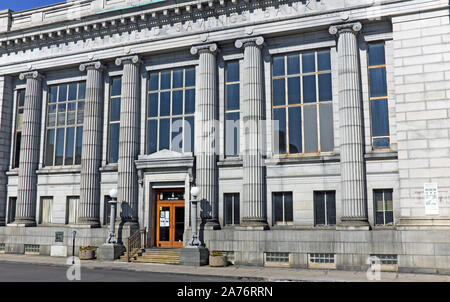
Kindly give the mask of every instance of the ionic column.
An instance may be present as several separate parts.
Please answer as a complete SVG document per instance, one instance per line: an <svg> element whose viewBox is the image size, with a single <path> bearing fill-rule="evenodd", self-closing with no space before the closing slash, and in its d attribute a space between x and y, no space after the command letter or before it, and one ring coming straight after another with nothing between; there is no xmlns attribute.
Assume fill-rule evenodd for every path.
<svg viewBox="0 0 450 302"><path fill-rule="evenodd" d="M242 225L244 226L268 228L266 213L265 172L263 160L263 151L264 130L262 124L264 103L263 92L263 77L262 46L264 42L264 37L253 37L235 41L236 48L244 48L244 75L242 81L243 88L242 109L242 118L244 125L244 149L242 150L243 164L243 198L244 216L242 220Z"/></svg>
<svg viewBox="0 0 450 302"><path fill-rule="evenodd" d="M41 81L42 83L42 76L38 71L34 71L20 74L19 78L22 80L26 79L25 101L22 125L22 136L20 148L18 187L16 213L14 224L26 226L36 226L36 221L37 184L37 178L36 171L38 167L39 159L40 134L41 124L42 90Z"/></svg>
<svg viewBox="0 0 450 302"><path fill-rule="evenodd" d="M99 169L101 165L102 149L103 112L104 86L103 72L104 66L99 62L93 62L80 65L80 71L87 71L86 92L83 129L81 165L80 200L79 217L77 223L89 225L92 227L100 227L100 173Z"/></svg>
<svg viewBox="0 0 450 302"><path fill-rule="evenodd" d="M119 197L118 201L121 211L121 220L138 223L138 177L135 162L139 154L140 116L140 67L141 61L138 56L129 56L116 59L116 66L123 65L122 88L120 122L118 172L118 185Z"/></svg>
<svg viewBox="0 0 450 302"><path fill-rule="evenodd" d="M341 196L343 208L343 214L341 221L341 226L357 226L368 227L366 192L366 180L364 156L363 125L362 118L359 59L358 55L359 51L357 40L357 34L362 28L362 24L358 22L353 23L331 26L329 30L330 34L337 36L338 43L337 44L339 67L338 73L339 79L339 94L340 138L341 142L340 147L340 158L341 180L342 189Z"/></svg>
<svg viewBox="0 0 450 302"><path fill-rule="evenodd" d="M0 226L5 225L6 221L7 190L7 179L6 172L9 167L10 152L11 130L12 123L11 123L13 112L13 98L12 77L4 75L6 76L0 76L0 136L4 143L0 144Z"/></svg>
<svg viewBox="0 0 450 302"><path fill-rule="evenodd" d="M206 221L206 227L215 229L219 227L218 220L218 189L217 181L218 177L216 148L217 140L216 122L217 118L216 114L217 110L217 74L216 55L218 51L217 43L193 46L190 53L194 55L199 54L199 71L196 83L196 117L195 134L197 143L195 147L196 159L196 185L202 190L199 197L200 203L201 217L203 221Z"/></svg>

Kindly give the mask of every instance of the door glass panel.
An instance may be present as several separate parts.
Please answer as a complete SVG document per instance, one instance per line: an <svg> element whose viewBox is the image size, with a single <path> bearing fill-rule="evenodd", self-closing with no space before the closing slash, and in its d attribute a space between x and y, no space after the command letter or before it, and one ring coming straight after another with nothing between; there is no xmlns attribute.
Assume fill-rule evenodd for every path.
<svg viewBox="0 0 450 302"><path fill-rule="evenodd" d="M184 225L184 207L175 207L175 230L174 241L177 242L181 242L183 241Z"/></svg>
<svg viewBox="0 0 450 302"><path fill-rule="evenodd" d="M159 233L159 241L170 241L170 207L160 207L160 211L159 220L160 218L159 225L160 228Z"/></svg>

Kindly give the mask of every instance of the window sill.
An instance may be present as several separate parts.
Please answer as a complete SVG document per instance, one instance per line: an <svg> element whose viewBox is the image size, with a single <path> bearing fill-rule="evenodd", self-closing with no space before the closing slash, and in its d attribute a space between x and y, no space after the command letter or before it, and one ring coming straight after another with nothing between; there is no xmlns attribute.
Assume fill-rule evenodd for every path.
<svg viewBox="0 0 450 302"><path fill-rule="evenodd" d="M234 157L236 158L225 158L217 162L218 167L242 167L243 163L243 162L242 158L238 157Z"/></svg>
<svg viewBox="0 0 450 302"><path fill-rule="evenodd" d="M395 230L396 228L396 226L394 225L374 225L373 227L372 225L372 230Z"/></svg>
<svg viewBox="0 0 450 302"><path fill-rule="evenodd" d="M106 165L99 168L99 171L102 172L117 172L118 170L118 163L112 163L110 164L106 164Z"/></svg>
<svg viewBox="0 0 450 302"><path fill-rule="evenodd" d="M311 155L298 155L278 156L270 158L265 160L265 164L271 166L281 165L286 164L305 164L316 163L339 162L340 158L339 154L331 153L333 154Z"/></svg>
<svg viewBox="0 0 450 302"><path fill-rule="evenodd" d="M36 174L40 175L51 174L73 174L71 173L79 174L81 171L81 165L76 165L78 166L74 166L66 167L68 166L54 167L44 167L36 171Z"/></svg>
<svg viewBox="0 0 450 302"><path fill-rule="evenodd" d="M8 171L7 170L5 174L8 176L18 176L19 170L19 168L16 168L12 169Z"/></svg>
<svg viewBox="0 0 450 302"><path fill-rule="evenodd" d="M396 151L388 150L373 150L369 153L365 153L364 156L366 160L387 160L398 159L398 154Z"/></svg>
<svg viewBox="0 0 450 302"><path fill-rule="evenodd" d="M336 230L336 226L335 225L329 226L319 226L301 225L276 225L271 227L272 230Z"/></svg>

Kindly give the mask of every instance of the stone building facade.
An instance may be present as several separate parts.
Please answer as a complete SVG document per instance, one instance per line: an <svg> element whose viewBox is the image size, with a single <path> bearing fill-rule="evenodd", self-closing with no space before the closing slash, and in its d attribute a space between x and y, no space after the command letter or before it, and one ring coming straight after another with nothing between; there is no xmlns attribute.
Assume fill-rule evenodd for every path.
<svg viewBox="0 0 450 302"><path fill-rule="evenodd" d="M190 239L190 188L195 185L201 189L200 236L210 250L226 251L238 264L349 269L366 269L376 256L384 269L412 272L450 273L450 132L450 9L448 0L290 0L280 1L228 0L156 1L134 0L73 0L62 3L20 12L0 10L0 252L13 253L68 254L72 230L78 231L76 245L101 245L107 238L109 190L118 188L118 234L123 241L138 228L146 228L151 247L181 247Z"/></svg>

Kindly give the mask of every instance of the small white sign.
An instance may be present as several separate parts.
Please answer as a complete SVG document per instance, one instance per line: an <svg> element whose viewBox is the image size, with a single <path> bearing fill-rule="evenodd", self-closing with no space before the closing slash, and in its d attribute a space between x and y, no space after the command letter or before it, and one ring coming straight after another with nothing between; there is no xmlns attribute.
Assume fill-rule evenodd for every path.
<svg viewBox="0 0 450 302"><path fill-rule="evenodd" d="M436 183L427 183L425 185L424 183L424 188L425 210L425 215L439 215L438 198L438 187Z"/></svg>

